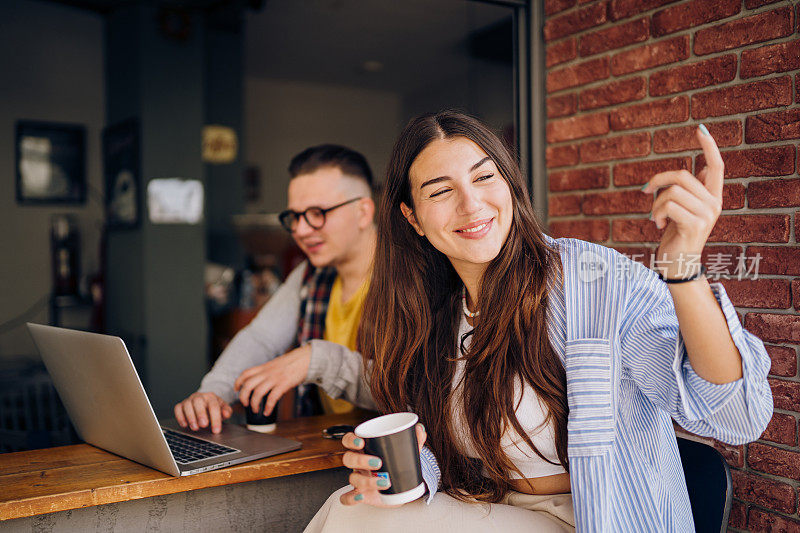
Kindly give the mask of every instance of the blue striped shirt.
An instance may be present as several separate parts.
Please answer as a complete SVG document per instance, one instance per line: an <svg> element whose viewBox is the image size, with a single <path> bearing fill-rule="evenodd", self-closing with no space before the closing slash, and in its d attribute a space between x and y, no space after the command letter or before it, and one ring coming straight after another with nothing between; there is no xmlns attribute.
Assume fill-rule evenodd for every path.
<svg viewBox="0 0 800 533"><path fill-rule="evenodd" d="M761 340L743 329L721 283L711 283L712 292L720 305L734 343L742 358L743 378L727 384L712 384L696 374L689 362L670 293L653 271L607 247L573 239L547 240L559 249L564 269L564 285L551 288L548 318L550 342L566 367L569 410L568 427L568 451L571 487L578 531L694 531L694 526L672 420L690 432L734 445L756 440L766 427L772 415L772 394L766 378L771 362ZM426 448L421 455L430 502L439 484L440 474L434 455Z"/></svg>

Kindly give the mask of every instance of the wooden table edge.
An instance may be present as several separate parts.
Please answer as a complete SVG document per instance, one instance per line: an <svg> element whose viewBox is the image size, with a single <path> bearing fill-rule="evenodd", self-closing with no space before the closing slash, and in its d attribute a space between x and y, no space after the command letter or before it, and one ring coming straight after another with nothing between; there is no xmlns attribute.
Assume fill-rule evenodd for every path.
<svg viewBox="0 0 800 533"><path fill-rule="evenodd" d="M204 489L259 480L270 479L342 467L341 457L345 450L341 448L335 451L321 452L310 456L282 458L282 454L203 473L186 476L175 477L153 470L154 478L54 494L50 494L22 499L0 502L0 522L15 519L94 506ZM331 423L345 423L353 421L354 415L347 414L318 417L317 421L307 419L310 423L326 420ZM290 438L299 438L289 432L278 432L283 436ZM87 443L76 446L92 446Z"/></svg>
<svg viewBox="0 0 800 533"><path fill-rule="evenodd" d="M246 466L246 468L231 467L214 471L218 475L209 480L205 480L197 487L195 482L201 474L190 476L163 478L105 487L99 487L68 493L49 495L14 501L0 503L0 521L22 518L56 512L172 494L266 479L273 479L287 476L337 468L342 466L341 460L337 459L345 452L339 452L334 454L325 454L282 462L283 463L302 463L301 467L293 469L290 474L275 472L275 467L281 463L272 462L260 466L248 463L236 466ZM156 484L161 485L157 491L141 490L143 485Z"/></svg>

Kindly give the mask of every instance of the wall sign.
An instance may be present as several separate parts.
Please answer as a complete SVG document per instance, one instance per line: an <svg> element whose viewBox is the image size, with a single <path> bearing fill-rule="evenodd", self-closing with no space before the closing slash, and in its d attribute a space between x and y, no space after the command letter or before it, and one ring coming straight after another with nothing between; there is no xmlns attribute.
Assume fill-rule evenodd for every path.
<svg viewBox="0 0 800 533"><path fill-rule="evenodd" d="M200 223L203 218L204 188L201 181L192 179L173 178L150 179L147 188L147 196L149 220L153 224L186 224L195 225Z"/></svg>
<svg viewBox="0 0 800 533"><path fill-rule="evenodd" d="M203 127L202 134L202 158L205 163L220 164L230 163L236 160L238 152L238 141L236 133L234 129L229 127L218 125L208 125Z"/></svg>
<svg viewBox="0 0 800 533"><path fill-rule="evenodd" d="M21 120L16 122L16 199L19 204L73 203L80 204L85 202L86 194L85 156L86 138L86 129L83 125L49 123Z"/></svg>

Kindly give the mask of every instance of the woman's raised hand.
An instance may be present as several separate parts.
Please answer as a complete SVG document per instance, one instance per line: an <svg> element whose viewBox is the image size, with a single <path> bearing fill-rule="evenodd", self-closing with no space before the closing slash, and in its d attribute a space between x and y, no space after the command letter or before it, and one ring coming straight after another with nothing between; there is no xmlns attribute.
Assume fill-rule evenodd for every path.
<svg viewBox="0 0 800 533"><path fill-rule="evenodd" d="M699 257L710 234L721 212L724 168L722 157L714 140L702 124L696 131L696 135L703 150L707 166L700 171L696 177L686 170L670 171L659 173L652 177L641 190L646 193L659 192L653 204L651 218L659 229L665 229L657 253L657 259L666 277L685 276L680 274L681 266L693 256L697 258L699 265Z"/></svg>
<svg viewBox="0 0 800 533"><path fill-rule="evenodd" d="M399 507L396 505L387 505L382 502L379 491L388 488L391 484L391 480L386 480L373 474L381 469L381 461L379 457L363 454L364 440L358 437L350 431L342 439L343 445L350 450L343 455L343 462L344 466L353 470L349 477L349 482L354 488L341 496L340 501L346 505L352 505L364 503L378 507ZM421 451L427 436L423 424L417 424L415 428L418 444Z"/></svg>

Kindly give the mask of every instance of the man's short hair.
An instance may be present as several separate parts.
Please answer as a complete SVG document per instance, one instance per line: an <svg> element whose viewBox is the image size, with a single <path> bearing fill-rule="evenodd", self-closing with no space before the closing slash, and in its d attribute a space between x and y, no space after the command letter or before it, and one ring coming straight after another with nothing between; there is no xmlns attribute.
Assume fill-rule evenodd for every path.
<svg viewBox="0 0 800 533"><path fill-rule="evenodd" d="M313 173L321 168L330 167L338 168L344 175L362 179L372 188L373 184L373 176L365 157L361 154L353 150L343 146L331 144L324 144L308 148L294 157L289 166L289 173L292 179L300 175Z"/></svg>

